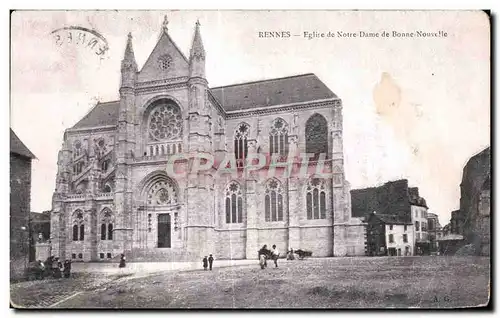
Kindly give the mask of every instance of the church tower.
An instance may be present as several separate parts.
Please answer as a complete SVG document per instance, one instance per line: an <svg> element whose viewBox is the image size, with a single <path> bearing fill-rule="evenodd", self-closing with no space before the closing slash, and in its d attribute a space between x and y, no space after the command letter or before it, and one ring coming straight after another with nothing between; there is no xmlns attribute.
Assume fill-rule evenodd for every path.
<svg viewBox="0 0 500 318"><path fill-rule="evenodd" d="M212 158L211 111L208 96L208 85L205 72L205 60L206 56L200 32L200 24L198 20L195 25L195 29L189 59L189 78L188 83L189 95L188 118L188 147L191 158L190 168L194 166L201 161L201 157ZM191 168L188 174L187 199L187 249L200 255L213 252L214 244L214 230L213 217L209 217L213 214L214 199L213 194L214 181L212 175L209 171L195 171Z"/></svg>
<svg viewBox="0 0 500 318"><path fill-rule="evenodd" d="M132 198L131 169L127 163L127 159L132 159L135 146L135 137L134 133L135 123L135 88L137 76L137 65L134 54L132 43L132 36L129 32L125 50L124 57L121 63L121 83L119 92L120 96L117 133L116 150L115 202L116 218L115 238L118 243L114 248L115 254L130 251L132 247L131 244L132 233L131 222Z"/></svg>

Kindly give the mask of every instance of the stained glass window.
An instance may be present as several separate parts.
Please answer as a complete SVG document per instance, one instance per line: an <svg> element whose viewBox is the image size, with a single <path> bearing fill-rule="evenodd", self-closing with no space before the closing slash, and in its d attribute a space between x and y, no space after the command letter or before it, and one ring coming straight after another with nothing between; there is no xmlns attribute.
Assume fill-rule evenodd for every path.
<svg viewBox="0 0 500 318"><path fill-rule="evenodd" d="M73 229L72 227L73 233L73 241L83 241L84 239L84 225L83 212L80 210L76 210L73 215Z"/></svg>
<svg viewBox="0 0 500 318"><path fill-rule="evenodd" d="M271 127L269 138L270 148L270 154L279 154L280 156L284 156L288 155L288 126L286 122L281 118L277 118L272 122Z"/></svg>
<svg viewBox="0 0 500 318"><path fill-rule="evenodd" d="M225 196L226 197L225 201L226 223L243 223L243 208L242 193L240 185L236 182L233 181L227 186Z"/></svg>
<svg viewBox="0 0 500 318"><path fill-rule="evenodd" d="M266 222L273 221L283 221L283 188L280 181L274 179L270 179L266 184L264 201L265 203L265 218Z"/></svg>
<svg viewBox="0 0 500 318"><path fill-rule="evenodd" d="M318 159L320 154L324 153L328 159L328 125L326 119L322 115L318 114L314 114L307 120L306 125L305 133L306 147L306 153L310 153L315 154L315 158Z"/></svg>
<svg viewBox="0 0 500 318"><path fill-rule="evenodd" d="M112 211L108 208L104 208L101 212L101 240L112 240L113 238L113 216Z"/></svg>
<svg viewBox="0 0 500 318"><path fill-rule="evenodd" d="M238 127L235 132L234 139L234 151L237 162L239 166L241 166L247 156L248 152L248 146L247 141L249 133L250 127L245 123L241 123Z"/></svg>
<svg viewBox="0 0 500 318"><path fill-rule="evenodd" d="M326 188L324 179L314 178L310 179L306 187L306 199L307 219L326 219Z"/></svg>
<svg viewBox="0 0 500 318"><path fill-rule="evenodd" d="M157 106L151 111L148 125L149 131L149 141L172 141L181 139L182 135L182 117L180 109L178 106L172 103L162 103ZM156 152L158 155L159 151L157 148Z"/></svg>

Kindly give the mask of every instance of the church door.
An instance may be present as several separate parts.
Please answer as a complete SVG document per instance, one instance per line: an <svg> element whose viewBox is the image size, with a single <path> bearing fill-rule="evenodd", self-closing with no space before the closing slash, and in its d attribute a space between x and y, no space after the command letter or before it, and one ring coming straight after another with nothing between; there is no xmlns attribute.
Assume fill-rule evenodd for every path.
<svg viewBox="0 0 500 318"><path fill-rule="evenodd" d="M170 248L171 246L171 225L170 214L158 214L158 248Z"/></svg>

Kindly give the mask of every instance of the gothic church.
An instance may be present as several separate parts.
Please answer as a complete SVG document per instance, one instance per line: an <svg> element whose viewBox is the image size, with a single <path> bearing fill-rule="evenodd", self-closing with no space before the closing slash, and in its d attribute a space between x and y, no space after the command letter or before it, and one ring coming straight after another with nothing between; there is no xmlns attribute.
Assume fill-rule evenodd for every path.
<svg viewBox="0 0 500 318"><path fill-rule="evenodd" d="M189 57L185 56L169 35L166 19L157 43L143 67L139 70L135 60L131 37L129 33L121 66L120 100L96 104L79 122L65 131L63 144L58 157L58 169L51 216L51 232L52 255L76 261L103 261L114 259L123 252L130 261L174 261L197 260L210 253L219 259L253 259L262 245L276 244L281 251L300 248L310 250L318 257L364 255L364 227L359 219L351 217L349 188L345 179L342 139L342 102L314 73L219 87L209 87L205 73L206 54L200 32L200 23L196 23ZM253 153L276 154L286 159L291 153L325 153L326 157L314 157L307 165L325 164L333 174L328 178L277 175L267 178L265 171L241 175L246 157ZM165 168L170 157L189 152L211 154L219 161L229 154L235 155L240 175L227 174L216 178L212 169L188 174L186 178L176 178ZM189 159L175 161L179 169L191 165Z"/></svg>

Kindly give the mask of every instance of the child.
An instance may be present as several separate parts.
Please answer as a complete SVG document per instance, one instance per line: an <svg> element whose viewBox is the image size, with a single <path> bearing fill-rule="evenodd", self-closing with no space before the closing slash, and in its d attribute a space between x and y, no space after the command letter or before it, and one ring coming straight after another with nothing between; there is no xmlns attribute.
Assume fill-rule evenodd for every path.
<svg viewBox="0 0 500 318"><path fill-rule="evenodd" d="M214 259L212 255L213 254L210 254L208 259L209 265L209 269L212 270L212 267Z"/></svg>
<svg viewBox="0 0 500 318"><path fill-rule="evenodd" d="M207 270L208 264L208 260L206 255L203 259L203 264L204 270Z"/></svg>

